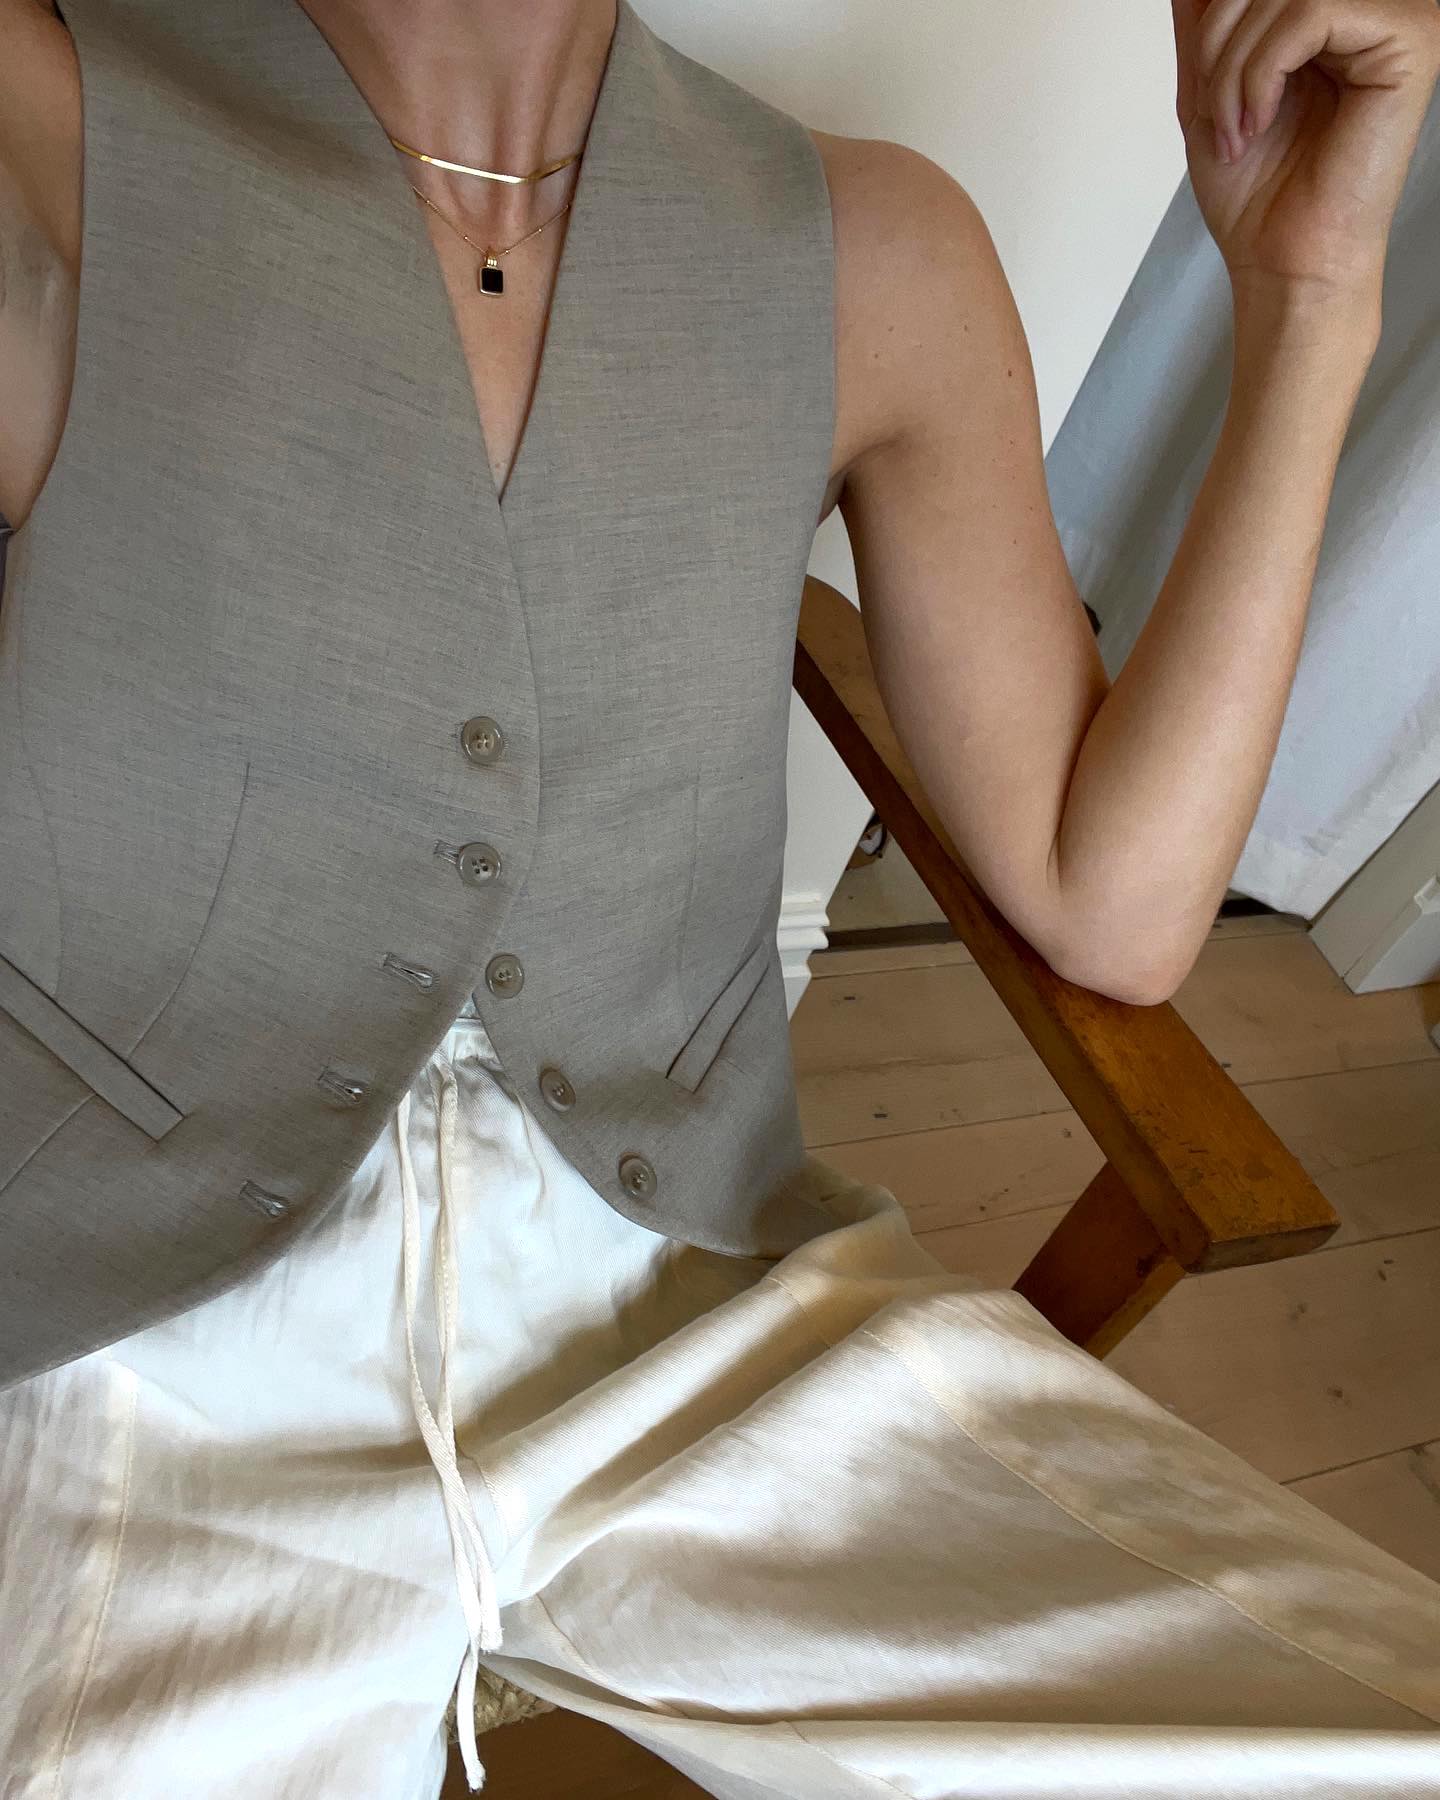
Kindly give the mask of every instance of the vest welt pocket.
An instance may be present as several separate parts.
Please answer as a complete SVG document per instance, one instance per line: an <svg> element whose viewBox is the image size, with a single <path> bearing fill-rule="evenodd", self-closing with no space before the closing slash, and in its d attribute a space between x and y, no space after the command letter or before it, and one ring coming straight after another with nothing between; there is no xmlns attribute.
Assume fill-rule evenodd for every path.
<svg viewBox="0 0 1440 1800"><path fill-rule="evenodd" d="M776 946L773 936L769 931L748 955L706 1010L696 1027L666 1071L667 1079L691 1091L697 1089L716 1057L726 1037L759 986Z"/></svg>
<svg viewBox="0 0 1440 1800"><path fill-rule="evenodd" d="M151 1138L159 1140L184 1116L121 1057L99 1040L10 962L0 956L0 1009L41 1043L97 1095Z"/></svg>

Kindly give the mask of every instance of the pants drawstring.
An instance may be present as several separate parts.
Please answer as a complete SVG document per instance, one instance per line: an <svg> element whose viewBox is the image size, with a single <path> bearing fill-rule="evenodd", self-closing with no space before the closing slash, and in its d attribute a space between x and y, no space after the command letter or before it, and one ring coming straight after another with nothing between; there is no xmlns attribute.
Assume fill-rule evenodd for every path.
<svg viewBox="0 0 1440 1800"><path fill-rule="evenodd" d="M451 1538L458 1591L469 1638L456 1692L457 1724L462 1759L471 1791L482 1789L486 1775L479 1758L475 1732L475 1702L479 1651L499 1649L502 1639L495 1577L466 1484L459 1469L454 1431L451 1368L458 1322L459 1298L452 1176L458 1089L452 1064L439 1056L438 1210L434 1270L434 1297L440 1345L440 1386L437 1417L432 1412L419 1372L414 1335L421 1227L418 1195L408 1140L412 1095L403 1095L396 1113L403 1207L403 1269L406 1337L414 1416L439 1479Z"/></svg>

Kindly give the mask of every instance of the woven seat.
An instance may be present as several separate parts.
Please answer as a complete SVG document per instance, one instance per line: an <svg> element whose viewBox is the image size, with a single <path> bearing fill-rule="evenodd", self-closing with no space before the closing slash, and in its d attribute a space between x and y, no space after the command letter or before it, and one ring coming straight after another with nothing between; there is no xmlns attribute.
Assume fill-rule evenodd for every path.
<svg viewBox="0 0 1440 1800"><path fill-rule="evenodd" d="M478 1668L475 1704L475 1724L477 1739L490 1731L558 1710L553 1703L530 1693L482 1665ZM455 1697L452 1695L445 1722L448 1739L452 1745L456 1743Z"/></svg>

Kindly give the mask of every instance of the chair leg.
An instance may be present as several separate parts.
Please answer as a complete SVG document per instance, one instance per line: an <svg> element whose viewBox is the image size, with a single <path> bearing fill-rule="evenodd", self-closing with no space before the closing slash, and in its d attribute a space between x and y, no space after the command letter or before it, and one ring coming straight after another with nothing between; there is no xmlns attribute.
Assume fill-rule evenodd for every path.
<svg viewBox="0 0 1440 1800"><path fill-rule="evenodd" d="M1184 1269L1170 1254L1113 1165L1107 1163L1086 1187L1013 1286L1072 1342L1102 1359L1183 1277Z"/></svg>

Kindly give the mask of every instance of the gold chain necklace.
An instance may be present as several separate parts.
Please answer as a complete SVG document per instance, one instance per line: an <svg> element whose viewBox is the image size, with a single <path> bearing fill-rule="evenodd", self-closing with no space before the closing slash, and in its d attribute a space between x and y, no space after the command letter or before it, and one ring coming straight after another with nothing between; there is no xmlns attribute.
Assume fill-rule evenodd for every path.
<svg viewBox="0 0 1440 1800"><path fill-rule="evenodd" d="M510 184L529 183L543 178L575 162L583 152L577 152L525 174L515 174L496 172L469 166L420 152L386 133L393 147L414 159L446 170Z"/></svg>
<svg viewBox="0 0 1440 1800"><path fill-rule="evenodd" d="M514 243L501 249L480 246L472 239L426 196L412 184L411 191L462 239L484 259L477 271L477 287L482 293L499 295L504 293L504 275L499 264L499 259L540 233L567 211L572 202L568 201L555 214Z"/></svg>

